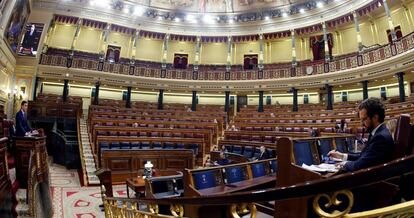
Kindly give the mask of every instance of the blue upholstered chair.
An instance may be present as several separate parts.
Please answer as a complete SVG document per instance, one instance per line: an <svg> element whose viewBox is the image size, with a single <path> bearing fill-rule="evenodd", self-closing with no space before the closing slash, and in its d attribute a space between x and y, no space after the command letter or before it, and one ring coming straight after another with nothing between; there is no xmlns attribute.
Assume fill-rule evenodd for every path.
<svg viewBox="0 0 414 218"><path fill-rule="evenodd" d="M167 142L163 145L165 145L165 149L174 149L174 143L170 142Z"/></svg>
<svg viewBox="0 0 414 218"><path fill-rule="evenodd" d="M195 187L197 190L209 188L217 186L216 185L216 171L212 170L208 171L206 171L196 172L192 173L194 183Z"/></svg>
<svg viewBox="0 0 414 218"><path fill-rule="evenodd" d="M120 143L118 142L111 142L110 148L113 149L115 148L116 149L120 148Z"/></svg>
<svg viewBox="0 0 414 218"><path fill-rule="evenodd" d="M161 142L153 142L153 147L151 148L156 149L162 149L162 145Z"/></svg>
<svg viewBox="0 0 414 218"><path fill-rule="evenodd" d="M131 142L121 142L120 144L120 148L123 149L130 149L131 148L130 143Z"/></svg>
<svg viewBox="0 0 414 218"><path fill-rule="evenodd" d="M318 152L319 150L319 155L321 155L321 160L325 157L327 157L327 155L329 152L329 151L333 150L332 139L330 138L326 139L320 139L319 141Z"/></svg>
<svg viewBox="0 0 414 218"><path fill-rule="evenodd" d="M189 149L193 150L194 155L198 155L199 148L199 144L190 144L189 147Z"/></svg>
<svg viewBox="0 0 414 218"><path fill-rule="evenodd" d="M264 162L259 162L261 163L256 163L251 165L252 174L253 178L261 177L266 175L265 165Z"/></svg>
<svg viewBox="0 0 414 218"><path fill-rule="evenodd" d="M130 145L132 149L139 149L140 147L140 142L131 142L131 145Z"/></svg>
<svg viewBox="0 0 414 218"><path fill-rule="evenodd" d="M242 181L247 179L246 176L247 178L245 171L244 172L244 167L240 166L234 166L236 167L231 167L225 168L225 174L227 179L227 183L233 183Z"/></svg>
<svg viewBox="0 0 414 218"><path fill-rule="evenodd" d="M144 149L150 149L150 142L142 142L141 144L141 148Z"/></svg>
<svg viewBox="0 0 414 218"><path fill-rule="evenodd" d="M185 145L182 143L177 143L176 145L176 149L185 149Z"/></svg>
<svg viewBox="0 0 414 218"><path fill-rule="evenodd" d="M313 157L313 155L311 147L312 146L310 141L295 141L293 145L295 161L298 166L302 166L303 163L310 165L314 164Z"/></svg>
<svg viewBox="0 0 414 218"><path fill-rule="evenodd" d="M348 151L347 146L348 148L346 138L335 138L336 148L336 150L343 153L347 153Z"/></svg>
<svg viewBox="0 0 414 218"><path fill-rule="evenodd" d="M105 141L101 141L103 142L99 142L99 147L102 149L108 149L109 147L109 143Z"/></svg>
<svg viewBox="0 0 414 218"><path fill-rule="evenodd" d="M234 144L232 153L240 154L241 155L243 151L243 148L241 146L237 146L235 145Z"/></svg>
<svg viewBox="0 0 414 218"><path fill-rule="evenodd" d="M245 156L247 158L251 158L253 155L253 147L249 146L245 146L244 149L243 156Z"/></svg>
<svg viewBox="0 0 414 218"><path fill-rule="evenodd" d="M261 148L257 147L256 146L253 156L254 157L257 159L260 157L261 151L260 153L260 149Z"/></svg>
<svg viewBox="0 0 414 218"><path fill-rule="evenodd" d="M267 149L269 154L269 158L275 158L276 156L276 151L273 149Z"/></svg>
<svg viewBox="0 0 414 218"><path fill-rule="evenodd" d="M226 150L228 150L226 151L231 153L233 150L233 146L231 145L224 145Z"/></svg>

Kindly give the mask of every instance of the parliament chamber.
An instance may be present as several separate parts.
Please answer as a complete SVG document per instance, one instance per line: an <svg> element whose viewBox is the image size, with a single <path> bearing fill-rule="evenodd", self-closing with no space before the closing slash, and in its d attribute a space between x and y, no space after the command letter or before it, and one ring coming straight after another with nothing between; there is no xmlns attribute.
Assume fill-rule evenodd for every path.
<svg viewBox="0 0 414 218"><path fill-rule="evenodd" d="M414 217L414 121L410 119L414 114L414 0L227 0L223 1L191 0L0 0L0 218L25 217L78 217L122 217L256 218L277 217Z"/></svg>

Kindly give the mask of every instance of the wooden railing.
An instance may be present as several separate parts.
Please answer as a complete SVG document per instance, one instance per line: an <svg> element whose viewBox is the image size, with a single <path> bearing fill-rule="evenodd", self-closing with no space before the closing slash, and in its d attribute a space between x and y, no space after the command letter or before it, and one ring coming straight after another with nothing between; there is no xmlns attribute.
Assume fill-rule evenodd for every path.
<svg viewBox="0 0 414 218"><path fill-rule="evenodd" d="M255 203L262 202L276 201L276 205L281 201L291 199L295 199L309 196L313 196L311 210L320 217L376 217L390 215L390 217L411 217L414 210L414 200L388 207L384 207L376 210L366 211L359 213L350 213L353 207L354 197L351 191L355 188L395 178L401 180L412 178L414 173L414 155L398 159L388 163L350 173L333 176L328 178L300 183L293 186L286 186L275 188L220 195L215 195L192 197L186 197L167 199L143 199L105 198L105 203L106 217L113 217L127 211L128 213L147 214L146 212L142 212L137 209L139 204L148 205L152 217L165 217L157 213L159 212L155 209L160 205L171 205L170 210L176 217L182 217L188 211L183 208L190 208L194 205L205 205L216 206L225 205L232 217L239 217L238 212L246 211L250 211L251 217L255 217L256 213ZM334 206L338 206L339 203L342 206L340 210L328 211ZM118 201L122 202L123 207L116 206ZM321 198L325 200L325 204L320 202ZM342 201L339 201L338 196L342 196ZM130 204L135 206L126 206Z"/></svg>
<svg viewBox="0 0 414 218"><path fill-rule="evenodd" d="M356 53L352 55L341 57L329 62L298 62L298 65L293 72L290 65L285 63L278 67L274 67L276 64L268 65L273 67L268 69L265 64L265 69L262 73L255 70L240 71L239 70L228 73L224 70L210 71L203 71L195 72L191 69L184 70L174 69L169 69L164 73L161 72L161 68L157 67L132 66L128 64L122 64L105 62L101 71L117 74L121 74L135 76L172 79L189 80L216 80L220 81L227 80L252 80L271 79L295 77L303 77L308 76L307 71L308 67L312 69L311 75L348 70L382 61L390 58L394 56L408 51L414 48L414 33L411 33L392 43L384 45L373 50L365 52L360 55ZM71 68L76 68L90 70L98 70L99 62L98 56L93 59L74 56ZM67 61L68 57L56 54L42 54L41 63L39 64L63 67L67 67Z"/></svg>

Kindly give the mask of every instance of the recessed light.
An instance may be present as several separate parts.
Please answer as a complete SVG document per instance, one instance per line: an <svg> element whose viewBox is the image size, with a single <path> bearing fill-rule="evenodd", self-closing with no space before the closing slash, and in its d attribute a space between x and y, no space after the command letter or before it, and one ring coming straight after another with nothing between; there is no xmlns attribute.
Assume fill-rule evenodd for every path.
<svg viewBox="0 0 414 218"><path fill-rule="evenodd" d="M304 13L305 11L304 7L303 9L302 7L299 11L300 13Z"/></svg>
<svg viewBox="0 0 414 218"><path fill-rule="evenodd" d="M177 17L173 20L176 22L180 22L180 18Z"/></svg>
<svg viewBox="0 0 414 218"><path fill-rule="evenodd" d="M289 15L285 12L283 12L282 15L283 17L287 17Z"/></svg>
<svg viewBox="0 0 414 218"><path fill-rule="evenodd" d="M323 3L321 2L317 2L316 6L319 8L322 8L323 7Z"/></svg>
<svg viewBox="0 0 414 218"><path fill-rule="evenodd" d="M271 18L269 16L265 16L265 20L269 20Z"/></svg>

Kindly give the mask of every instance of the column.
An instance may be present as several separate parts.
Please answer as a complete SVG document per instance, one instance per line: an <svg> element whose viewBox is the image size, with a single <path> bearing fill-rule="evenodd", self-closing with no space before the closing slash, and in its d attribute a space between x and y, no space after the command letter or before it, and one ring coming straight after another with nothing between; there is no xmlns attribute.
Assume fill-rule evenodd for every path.
<svg viewBox="0 0 414 218"><path fill-rule="evenodd" d="M48 46L50 41L50 37L53 32L54 32L55 26L56 26L54 21L52 17L52 21L51 19L50 24L44 39L43 42L43 44L39 44L39 48L42 48L42 54L40 57L39 63L43 62L42 61L42 55L48 53L47 52Z"/></svg>
<svg viewBox="0 0 414 218"><path fill-rule="evenodd" d="M353 17L356 31L356 35L358 47L358 52L361 53L363 48L361 35L360 32L360 27L357 14L356 11L353 11Z"/></svg>
<svg viewBox="0 0 414 218"><path fill-rule="evenodd" d="M163 110L163 96L164 90L162 89L159 90L158 103L158 110Z"/></svg>
<svg viewBox="0 0 414 218"><path fill-rule="evenodd" d="M167 59L168 50L168 46L170 35L168 34L166 34L164 38L163 47L162 65L162 69L165 70L167 65L166 63Z"/></svg>
<svg viewBox="0 0 414 218"><path fill-rule="evenodd" d="M259 71L262 70L263 70L264 66L264 51L263 38L263 34L259 34L259 48L258 67Z"/></svg>
<svg viewBox="0 0 414 218"><path fill-rule="evenodd" d="M98 71L103 71L104 66L105 54L107 49L108 39L110 31L111 25L109 24L108 23L105 29L102 34L103 42L101 46L99 54L100 54L98 66Z"/></svg>
<svg viewBox="0 0 414 218"><path fill-rule="evenodd" d="M292 47L292 67L295 67L297 65L296 58L296 49L295 36L295 32L292 28L291 33L291 39L292 43L291 41Z"/></svg>
<svg viewBox="0 0 414 218"><path fill-rule="evenodd" d="M98 80L95 85L95 93L94 98L93 105L99 105L99 93L100 83Z"/></svg>
<svg viewBox="0 0 414 218"><path fill-rule="evenodd" d="M396 41L397 39L396 32L395 34L394 27L390 11L386 0L382 0L384 9L387 17L388 25L388 26L390 30L392 42Z"/></svg>
<svg viewBox="0 0 414 218"><path fill-rule="evenodd" d="M81 28L82 22L83 21L81 17L79 20L78 18L78 20L75 33L72 41L71 47L71 51L73 52L75 48L76 42L79 36Z"/></svg>
<svg viewBox="0 0 414 218"><path fill-rule="evenodd" d="M229 112L230 100L230 91L225 91L225 106L224 110L225 112Z"/></svg>
<svg viewBox="0 0 414 218"><path fill-rule="evenodd" d="M126 108L131 108L131 95L132 87L127 87L127 91L126 102Z"/></svg>
<svg viewBox="0 0 414 218"><path fill-rule="evenodd" d="M264 91L259 91L259 101L258 112L262 112L264 111L263 106L263 97Z"/></svg>
<svg viewBox="0 0 414 218"><path fill-rule="evenodd" d="M200 56L201 39L201 36L197 36L196 40L195 51L194 70L193 68L194 71L198 71Z"/></svg>
<svg viewBox="0 0 414 218"><path fill-rule="evenodd" d="M326 23L324 22L322 22L323 33L324 43L325 58L325 62L329 62L330 60L329 50L328 41L327 32Z"/></svg>
<svg viewBox="0 0 414 218"><path fill-rule="evenodd" d="M293 112L297 112L298 110L298 89L297 89L293 87L292 87L290 91L292 93L293 97L292 113Z"/></svg>
<svg viewBox="0 0 414 218"><path fill-rule="evenodd" d="M368 99L368 81L366 80L362 81L361 83L363 87L363 97L364 101L366 99Z"/></svg>
<svg viewBox="0 0 414 218"><path fill-rule="evenodd" d="M36 102L37 94L37 90L39 83L40 78L37 76L36 76L34 81L33 96L32 98L34 102L35 100Z"/></svg>
<svg viewBox="0 0 414 218"><path fill-rule="evenodd" d="M62 99L63 97L63 102L66 102L67 101L68 93L69 89L68 91L68 84L69 80L67 79L65 79L64 82L63 92L63 96Z"/></svg>
<svg viewBox="0 0 414 218"><path fill-rule="evenodd" d="M134 36L132 44L131 60L131 65L133 65L135 60L137 47L138 47L139 34L139 30L136 30Z"/></svg>
<svg viewBox="0 0 414 218"><path fill-rule="evenodd" d="M396 75L398 79L399 88L399 92L400 102L405 102L405 95L404 78L404 72L400 72L396 74Z"/></svg>
<svg viewBox="0 0 414 218"><path fill-rule="evenodd" d="M227 57L226 68L226 72L230 72L231 68L231 60L232 44L232 40L231 36L228 36L227 45Z"/></svg>
<svg viewBox="0 0 414 218"><path fill-rule="evenodd" d="M192 111L196 111L197 101L197 91L192 91L192 104L191 109Z"/></svg>
<svg viewBox="0 0 414 218"><path fill-rule="evenodd" d="M331 86L328 84L326 84L325 87L327 92L327 96L326 100L327 110L333 110L333 95L332 86Z"/></svg>

